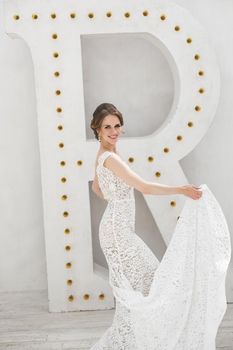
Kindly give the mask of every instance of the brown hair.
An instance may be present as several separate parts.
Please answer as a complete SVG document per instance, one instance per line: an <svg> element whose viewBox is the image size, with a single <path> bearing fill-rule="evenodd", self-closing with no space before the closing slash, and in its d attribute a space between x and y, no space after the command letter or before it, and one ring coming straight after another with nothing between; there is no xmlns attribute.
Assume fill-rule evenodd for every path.
<svg viewBox="0 0 233 350"><path fill-rule="evenodd" d="M98 141L98 133L96 129L100 128L103 120L106 116L110 115L114 115L118 117L121 125L124 125L123 118L121 113L113 104L109 103L102 103L96 108L93 114L93 118L91 121L90 128L94 131L95 137Z"/></svg>

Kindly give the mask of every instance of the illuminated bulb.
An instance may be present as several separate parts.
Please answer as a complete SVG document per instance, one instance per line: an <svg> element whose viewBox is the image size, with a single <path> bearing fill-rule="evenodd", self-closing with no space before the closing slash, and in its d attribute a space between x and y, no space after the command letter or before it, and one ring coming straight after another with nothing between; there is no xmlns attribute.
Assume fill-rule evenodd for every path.
<svg viewBox="0 0 233 350"><path fill-rule="evenodd" d="M109 19L112 15L112 14L110 11L106 13L106 15Z"/></svg>
<svg viewBox="0 0 233 350"><path fill-rule="evenodd" d="M93 18L94 16L94 14L93 13L89 13L88 16L89 18Z"/></svg>
<svg viewBox="0 0 233 350"><path fill-rule="evenodd" d="M58 52L54 52L53 55L54 59L55 58L59 57L59 53Z"/></svg>
<svg viewBox="0 0 233 350"><path fill-rule="evenodd" d="M88 300L90 297L90 295L88 294L84 294L83 298L84 300Z"/></svg>
<svg viewBox="0 0 233 350"><path fill-rule="evenodd" d="M172 207L176 206L176 202L175 201L171 201L170 204Z"/></svg>
<svg viewBox="0 0 233 350"><path fill-rule="evenodd" d="M195 60L199 60L200 59L200 55L198 54L197 53L194 57Z"/></svg>
<svg viewBox="0 0 233 350"><path fill-rule="evenodd" d="M130 13L128 12L127 12L123 15L127 18L131 17L130 16Z"/></svg>
<svg viewBox="0 0 233 350"><path fill-rule="evenodd" d="M134 158L133 157L129 157L128 160L130 163L134 162Z"/></svg>
<svg viewBox="0 0 233 350"><path fill-rule="evenodd" d="M64 213L63 211L63 216L66 217L70 216L69 215L69 214L66 210Z"/></svg>
<svg viewBox="0 0 233 350"><path fill-rule="evenodd" d="M161 15L160 18L162 21L166 20L166 16L165 15Z"/></svg>
<svg viewBox="0 0 233 350"><path fill-rule="evenodd" d="M188 124L188 127L193 127L194 123L193 125L193 122L188 122L187 126Z"/></svg>
<svg viewBox="0 0 233 350"><path fill-rule="evenodd" d="M71 13L70 16L73 20L76 16L76 13Z"/></svg>
<svg viewBox="0 0 233 350"><path fill-rule="evenodd" d="M60 107L59 107L55 110L59 113L63 112L62 111L62 108Z"/></svg>
<svg viewBox="0 0 233 350"><path fill-rule="evenodd" d="M65 183L67 180L65 177L62 177L61 180L61 182Z"/></svg>
<svg viewBox="0 0 233 350"><path fill-rule="evenodd" d="M19 20L20 18L20 16L19 15L15 15L13 16L14 20Z"/></svg>
<svg viewBox="0 0 233 350"><path fill-rule="evenodd" d="M203 76L204 74L204 70L203 72L202 70L198 72L199 77L200 76Z"/></svg>
<svg viewBox="0 0 233 350"><path fill-rule="evenodd" d="M60 164L61 166L65 166L66 164L66 162L65 161L61 161Z"/></svg>
<svg viewBox="0 0 233 350"><path fill-rule="evenodd" d="M193 43L192 42L192 38L187 38L186 42L189 44Z"/></svg>
<svg viewBox="0 0 233 350"><path fill-rule="evenodd" d="M71 262L67 262L69 263L66 263L66 268L71 268L72 267L72 263Z"/></svg>
<svg viewBox="0 0 233 350"><path fill-rule="evenodd" d="M52 19L55 19L56 18L56 14L54 13L53 13L50 15Z"/></svg>
<svg viewBox="0 0 233 350"><path fill-rule="evenodd" d="M59 148L63 148L64 147L64 143L59 143Z"/></svg>
<svg viewBox="0 0 233 350"><path fill-rule="evenodd" d="M149 155L148 160L149 162L153 162L154 161L154 157L150 156Z"/></svg>
<svg viewBox="0 0 233 350"><path fill-rule="evenodd" d="M71 247L72 246L69 245L65 246L65 250L68 251L72 250L71 249Z"/></svg>
<svg viewBox="0 0 233 350"><path fill-rule="evenodd" d="M68 280L67 281L67 285L72 285L73 281L70 279Z"/></svg>
<svg viewBox="0 0 233 350"><path fill-rule="evenodd" d="M177 138L178 141L181 141L183 137L180 135L178 135Z"/></svg>
<svg viewBox="0 0 233 350"><path fill-rule="evenodd" d="M62 195L61 198L63 200L67 200L68 196L66 195Z"/></svg>
<svg viewBox="0 0 233 350"><path fill-rule="evenodd" d="M36 14L32 14L32 19L36 20L37 18L38 20L38 15Z"/></svg>
<svg viewBox="0 0 233 350"><path fill-rule="evenodd" d="M60 76L60 72L56 71L55 73L54 71L54 76L56 77Z"/></svg>
<svg viewBox="0 0 233 350"><path fill-rule="evenodd" d="M70 229L68 228L67 227L64 231L65 234L69 234L70 233Z"/></svg>
<svg viewBox="0 0 233 350"><path fill-rule="evenodd" d="M73 301L74 300L74 296L72 295L71 294L68 298L69 301Z"/></svg>
<svg viewBox="0 0 233 350"><path fill-rule="evenodd" d="M164 153L168 153L169 152L169 148L166 147L163 149Z"/></svg>
<svg viewBox="0 0 233 350"><path fill-rule="evenodd" d="M52 35L52 39L57 39L58 37L59 36L55 33L53 34Z"/></svg>
<svg viewBox="0 0 233 350"><path fill-rule="evenodd" d="M77 163L78 166L81 166L83 164L82 160L78 160Z"/></svg>
<svg viewBox="0 0 233 350"><path fill-rule="evenodd" d="M202 88L201 88L198 90L200 94L202 94L206 91Z"/></svg>
<svg viewBox="0 0 233 350"><path fill-rule="evenodd" d="M176 31L180 31L180 27L179 26L175 26L174 29Z"/></svg>
<svg viewBox="0 0 233 350"><path fill-rule="evenodd" d="M161 175L161 173L159 172L157 172L155 173L156 177L160 177Z"/></svg>
<svg viewBox="0 0 233 350"><path fill-rule="evenodd" d="M143 16L148 16L148 11L146 10L144 11L143 12Z"/></svg>
<svg viewBox="0 0 233 350"><path fill-rule="evenodd" d="M56 90L55 94L56 92L56 95L60 95L61 93L61 91L60 90Z"/></svg>
<svg viewBox="0 0 233 350"><path fill-rule="evenodd" d="M59 131L63 130L63 126L62 125L58 125L57 128Z"/></svg>
<svg viewBox="0 0 233 350"><path fill-rule="evenodd" d="M103 294L102 292L99 296L100 301L101 300L104 300L105 298L104 292Z"/></svg>
<svg viewBox="0 0 233 350"><path fill-rule="evenodd" d="M199 106L195 106L195 111L199 112L201 109L201 107Z"/></svg>

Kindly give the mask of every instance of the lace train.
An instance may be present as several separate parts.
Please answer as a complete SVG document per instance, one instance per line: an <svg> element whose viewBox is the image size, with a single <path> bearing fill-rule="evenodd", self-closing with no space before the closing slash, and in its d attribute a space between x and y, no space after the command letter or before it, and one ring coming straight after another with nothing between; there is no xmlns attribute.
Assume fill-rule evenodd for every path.
<svg viewBox="0 0 233 350"><path fill-rule="evenodd" d="M220 323L226 310L225 281L226 274L231 255L230 235L224 215L217 201L205 183L201 186L203 191L202 198L196 201L187 198L169 245L160 263L153 253L140 237L135 234L134 220L135 208L133 189L104 166L104 160L112 152L104 152L99 158L99 166L97 172L102 191L108 200L108 205L102 218L99 231L100 243L106 258L109 268L109 279L116 301L116 309L113 323L90 350L214 350L216 334Z"/></svg>

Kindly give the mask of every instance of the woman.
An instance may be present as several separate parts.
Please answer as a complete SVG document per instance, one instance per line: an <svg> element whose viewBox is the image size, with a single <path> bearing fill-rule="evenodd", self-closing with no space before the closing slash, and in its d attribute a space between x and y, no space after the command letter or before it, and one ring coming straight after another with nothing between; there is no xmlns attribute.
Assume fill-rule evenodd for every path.
<svg viewBox="0 0 233 350"><path fill-rule="evenodd" d="M211 263L201 260L208 256L209 250L203 250L202 245L196 249L200 235L196 237L198 232L196 208L189 205L182 212L183 216L188 218L188 224L182 217L177 221L176 230L170 242L162 262L160 262L145 243L135 232L135 212L134 187L143 194L160 195L180 194L187 196L192 204L202 197L202 188L194 185L170 186L146 181L130 169L128 165L122 160L117 151L116 144L122 132L123 120L122 115L115 106L109 103L103 103L97 107L93 114L91 125L96 138L100 141L100 146L97 156L95 167L95 174L92 189L99 197L107 200L108 204L101 220L99 230L100 244L106 258L109 269L109 280L116 298L116 309L113 322L97 343L90 350L180 350L203 349L210 350L214 347L193 347L191 329L200 343L202 338L203 326L199 316L203 317L203 312L195 312L200 309L200 300L204 300L202 295L206 296L205 274ZM192 303L192 286L195 287L194 276L197 276L197 288L201 282L202 289L197 289L198 297L196 303ZM187 312L194 304L193 319L187 318ZM202 261L205 267L196 268L198 261ZM200 326L200 334L196 335L195 330L199 328L197 322ZM222 318L222 303L220 315L217 319ZM206 236L211 240L211 232L208 236L205 229ZM225 239L229 234L225 231ZM212 293L213 299L217 296ZM186 210L191 210L189 215ZM203 219L198 221L203 224Z"/></svg>
<svg viewBox="0 0 233 350"><path fill-rule="evenodd" d="M161 195L182 194L190 197L195 200L201 198L202 192L199 187L192 185L177 186L177 187L154 183L155 182L147 182L130 169L121 159L116 149L116 144L122 132L123 121L122 114L117 110L115 106L109 103L103 103L97 107L93 114L93 118L91 124L91 128L93 129L95 136L100 142L100 148L97 154L96 166L97 166L99 157L105 152L107 151L111 152L111 157L107 158L104 164L106 167L112 171L128 185L135 188L144 194ZM92 187L93 191L101 198L104 198L103 194L99 185L97 176L95 176Z"/></svg>

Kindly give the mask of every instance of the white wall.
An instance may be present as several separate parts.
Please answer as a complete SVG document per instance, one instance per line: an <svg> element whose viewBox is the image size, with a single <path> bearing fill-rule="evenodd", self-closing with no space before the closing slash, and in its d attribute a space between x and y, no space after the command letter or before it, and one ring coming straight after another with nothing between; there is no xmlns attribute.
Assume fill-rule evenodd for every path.
<svg viewBox="0 0 233 350"><path fill-rule="evenodd" d="M47 284L46 275L45 248L43 234L42 201L40 175L40 165L37 128L36 100L35 95L32 61L29 50L23 41L10 39L3 31L2 8L0 9L0 33L0 103L1 107L0 150L1 167L0 176L1 195L0 197L1 219L0 270L0 291L46 289Z"/></svg>
<svg viewBox="0 0 233 350"><path fill-rule="evenodd" d="M0 19L0 75L1 123L0 134L1 170L0 175L1 193L0 202L2 223L0 253L0 291L43 289L47 288L43 230L39 151L37 133L37 118L32 63L29 50L23 41L11 39L3 33L3 21ZM232 183L231 174L233 169L231 139L233 122L230 113L233 107L231 98L233 69L231 65L233 50L230 46L233 26L231 17L233 3L229 1L206 0L186 1L177 0L176 3L188 9L205 27L216 53L220 67L222 84L221 96L218 111L211 127L201 143L181 163L191 183L199 184L206 183L217 197L227 218L232 233L233 219L231 215L233 199L230 195ZM160 125L167 113L172 100L171 78L169 70L161 55L146 43L136 38L131 45L128 54L132 53L137 54L139 45L145 51L135 67L139 75L134 82L141 81L151 93L146 96L140 96L139 90L134 91L125 78L122 87L127 95L124 101L120 98L120 94L112 88L107 96L104 84L111 84L109 73L105 76L102 88L99 82L100 77L93 67L94 59L87 55L93 50L93 42L83 38L83 53L86 58L84 66L86 116L88 125L94 108L101 102L111 102L117 105L124 114L126 123L126 136L144 135ZM136 228L150 245L159 257L165 249L155 224L152 219L140 194L136 194L136 204L141 214L141 221L137 220ZM98 213L95 209L100 200L91 194L92 206L94 243L98 245L96 237L99 219L104 209L103 203ZM118 60L119 69L121 69L121 80L127 73L127 58L123 66L121 59L127 47L122 39ZM167 91L163 96L163 103L158 111L159 118L154 123L154 110L152 106L156 97L161 96L161 92ZM162 82L157 86L153 86L149 79L150 74L159 67L161 71L157 81ZM102 64L108 69L112 67L107 62L111 54L100 55L102 61L97 59L96 64ZM112 44L105 41L106 46L114 52L116 44L120 45L117 36ZM100 251L96 249L95 260L104 264L104 259ZM140 64L147 69L147 75L143 71L138 71ZM155 240L148 234L153 228L155 232ZM87 130L87 138L92 137L91 130ZM145 121L142 127L140 122L142 114ZM93 82L98 83L96 89L93 89ZM99 40L95 42L99 55L98 45ZM229 268L228 279L233 267ZM152 57L157 63L153 66ZM126 116L130 116L128 124ZM230 287L233 291L233 281Z"/></svg>

